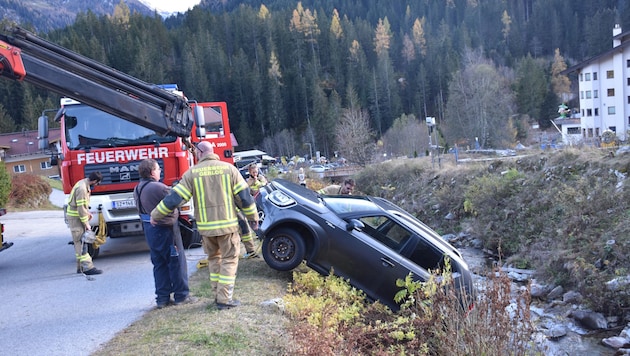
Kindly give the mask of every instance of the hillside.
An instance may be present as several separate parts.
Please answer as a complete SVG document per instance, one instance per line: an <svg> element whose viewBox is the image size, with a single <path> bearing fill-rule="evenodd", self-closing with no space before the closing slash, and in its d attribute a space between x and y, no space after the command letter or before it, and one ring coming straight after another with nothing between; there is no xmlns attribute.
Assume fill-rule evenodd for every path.
<svg viewBox="0 0 630 356"><path fill-rule="evenodd" d="M396 160L366 169L357 179L357 187L365 193L390 199L422 220L442 234L455 233L464 241L473 241L508 265L519 268L536 269L540 279L552 284L574 289L580 292L594 309L606 314L621 315L630 304L628 293L613 292L606 287L608 282L628 276L630 249L630 191L626 179L630 164L630 153L603 151L587 148L557 151L528 151L519 156L508 158L491 158L485 161L454 164L453 155L443 156L440 168L428 158ZM629 289L623 283L621 289Z"/></svg>
<svg viewBox="0 0 630 356"><path fill-rule="evenodd" d="M23 25L29 24L38 31L46 32L50 30L65 27L74 23L77 14L90 11L98 16L113 14L115 6L119 4L121 0L88 0L76 1L54 0L25 0L21 1L9 0L0 0L0 18L7 19ZM145 15L152 15L153 11L141 2L137 0L126 0L125 2L132 13L136 12Z"/></svg>

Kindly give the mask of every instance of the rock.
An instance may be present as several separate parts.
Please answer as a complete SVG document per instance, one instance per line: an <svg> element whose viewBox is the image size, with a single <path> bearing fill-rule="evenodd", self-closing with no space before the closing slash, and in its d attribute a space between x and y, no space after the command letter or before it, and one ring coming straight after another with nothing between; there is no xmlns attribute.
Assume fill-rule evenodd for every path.
<svg viewBox="0 0 630 356"><path fill-rule="evenodd" d="M530 294L532 298L543 298L544 296L547 292L547 287L539 284L534 281L532 281L530 289Z"/></svg>
<svg viewBox="0 0 630 356"><path fill-rule="evenodd" d="M551 290L547 296L547 299L552 300L559 298L563 293L564 292L562 286L557 286Z"/></svg>
<svg viewBox="0 0 630 356"><path fill-rule="evenodd" d="M563 301L566 303L580 303L582 299L582 295L578 292L574 291L567 291L563 296Z"/></svg>
<svg viewBox="0 0 630 356"><path fill-rule="evenodd" d="M582 310L574 310L569 315L584 326L592 330L602 329L606 329L608 327L606 319L602 314L590 311Z"/></svg>
<svg viewBox="0 0 630 356"><path fill-rule="evenodd" d="M546 331L546 336L551 339L557 339L567 334L567 330L565 326L561 325L556 325Z"/></svg>
<svg viewBox="0 0 630 356"><path fill-rule="evenodd" d="M603 339L602 344L615 349L625 348L630 347L630 340L627 339L619 336L614 336L612 337Z"/></svg>
<svg viewBox="0 0 630 356"><path fill-rule="evenodd" d="M282 298L275 298L273 299L267 300L260 303L260 305L267 309L278 311L282 314L284 312L285 308L284 302Z"/></svg>

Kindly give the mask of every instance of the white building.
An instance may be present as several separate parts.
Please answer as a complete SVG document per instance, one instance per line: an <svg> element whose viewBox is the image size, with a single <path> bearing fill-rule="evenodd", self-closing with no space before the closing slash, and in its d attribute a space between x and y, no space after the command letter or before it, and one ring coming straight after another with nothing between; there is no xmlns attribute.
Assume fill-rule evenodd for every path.
<svg viewBox="0 0 630 356"><path fill-rule="evenodd" d="M630 121L630 32L622 33L621 27L617 23L613 30L613 38L612 49L569 68L561 74L567 74L576 72L579 83L580 133L571 132L572 136L578 135L583 141L587 141L599 139L604 131L609 130L613 131L620 140L625 140L629 137Z"/></svg>

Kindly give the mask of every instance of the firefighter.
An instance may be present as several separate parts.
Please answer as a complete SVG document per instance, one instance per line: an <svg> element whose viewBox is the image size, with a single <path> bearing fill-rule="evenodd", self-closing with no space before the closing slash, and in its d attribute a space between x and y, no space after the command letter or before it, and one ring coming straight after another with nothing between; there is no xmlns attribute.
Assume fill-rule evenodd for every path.
<svg viewBox="0 0 630 356"><path fill-rule="evenodd" d="M102 175L99 171L90 173L89 177L83 179L77 182L73 187L69 196L66 211L67 222L71 232L77 261L77 273L83 273L87 275L92 275L101 274L102 270L96 268L93 264L92 259L87 250L87 244L82 242L82 236L87 231L91 231L91 227L89 222L93 215L89 211L90 195L91 189L102 181Z"/></svg>
<svg viewBox="0 0 630 356"><path fill-rule="evenodd" d="M215 293L217 308L221 310L240 306L240 301L233 298L233 293L240 252L240 231L236 212L239 208L247 218L252 229L258 230L258 215L256 207L248 186L236 167L228 163L220 161L219 156L214 153L212 146L209 142L202 141L197 146L195 152L198 163L185 172L180 181L172 190L157 206L151 213L151 223L154 224L174 209L180 204L192 198L195 205L195 216L198 230L202 237L204 248L208 255L208 265L210 276L211 287Z"/></svg>
<svg viewBox="0 0 630 356"><path fill-rule="evenodd" d="M355 182L352 178L344 180L343 185L330 185L317 191L317 193L325 195L351 195L355 187Z"/></svg>
<svg viewBox="0 0 630 356"><path fill-rule="evenodd" d="M258 194L260 187L267 185L267 179L261 174L259 174L259 169L256 163L251 163L248 167L249 176L246 181L250 188L251 193L254 197Z"/></svg>

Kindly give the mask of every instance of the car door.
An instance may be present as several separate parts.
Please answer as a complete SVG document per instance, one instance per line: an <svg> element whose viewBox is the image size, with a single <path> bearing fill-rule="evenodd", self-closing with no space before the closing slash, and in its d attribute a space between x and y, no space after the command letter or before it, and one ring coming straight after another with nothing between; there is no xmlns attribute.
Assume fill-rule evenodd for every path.
<svg viewBox="0 0 630 356"><path fill-rule="evenodd" d="M407 242L411 235L409 231L385 215L354 216L366 226L360 230L355 229L331 239L328 254L328 260L336 275L349 279L351 284L357 288L363 290L370 298L379 300L392 308L397 309L393 298L400 289L396 285L396 280L405 278L410 271L409 261L402 257L399 253Z"/></svg>

